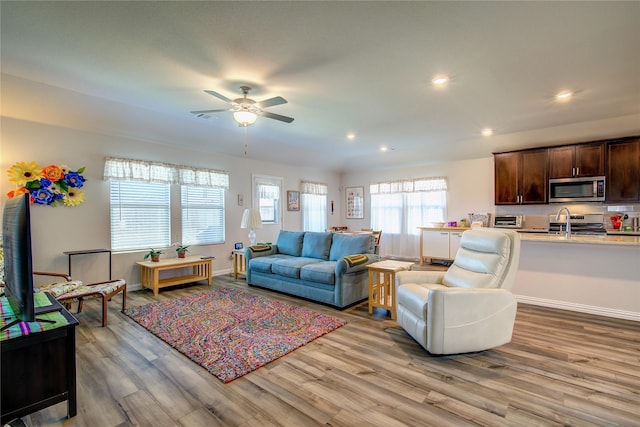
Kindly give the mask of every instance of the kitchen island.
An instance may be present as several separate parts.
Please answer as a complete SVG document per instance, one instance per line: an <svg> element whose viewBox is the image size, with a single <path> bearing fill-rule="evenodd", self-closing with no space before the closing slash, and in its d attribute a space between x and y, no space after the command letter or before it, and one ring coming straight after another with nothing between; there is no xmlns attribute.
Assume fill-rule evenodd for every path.
<svg viewBox="0 0 640 427"><path fill-rule="evenodd" d="M532 233L521 233L521 254L518 274L512 291L520 302L626 319L640 321L640 236L614 235L601 236L593 235L574 235L568 239L563 235Z"/></svg>

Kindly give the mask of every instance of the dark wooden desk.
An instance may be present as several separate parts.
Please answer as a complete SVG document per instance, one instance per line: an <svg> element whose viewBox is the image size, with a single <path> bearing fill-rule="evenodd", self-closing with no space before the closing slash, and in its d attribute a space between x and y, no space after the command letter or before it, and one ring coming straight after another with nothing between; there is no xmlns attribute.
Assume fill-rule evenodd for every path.
<svg viewBox="0 0 640 427"><path fill-rule="evenodd" d="M0 342L1 356L1 403L1 424L32 413L63 401L67 401L67 417L74 417L77 413L76 385L75 332L78 321L63 307L61 313L69 323L52 329L10 339Z"/></svg>

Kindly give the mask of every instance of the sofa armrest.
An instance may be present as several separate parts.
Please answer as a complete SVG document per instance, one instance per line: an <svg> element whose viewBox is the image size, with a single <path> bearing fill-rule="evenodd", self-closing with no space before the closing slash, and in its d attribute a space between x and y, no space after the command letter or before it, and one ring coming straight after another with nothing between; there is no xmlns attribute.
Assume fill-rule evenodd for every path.
<svg viewBox="0 0 640 427"><path fill-rule="evenodd" d="M274 245L257 245L246 247L244 250L244 256L247 263L251 258L255 258L277 254L278 250L277 245L273 244Z"/></svg>
<svg viewBox="0 0 640 427"><path fill-rule="evenodd" d="M335 271L336 275L358 272L359 271L366 270L367 265L379 261L378 255L373 253L367 253L363 254L355 254L344 257L338 260L336 264Z"/></svg>

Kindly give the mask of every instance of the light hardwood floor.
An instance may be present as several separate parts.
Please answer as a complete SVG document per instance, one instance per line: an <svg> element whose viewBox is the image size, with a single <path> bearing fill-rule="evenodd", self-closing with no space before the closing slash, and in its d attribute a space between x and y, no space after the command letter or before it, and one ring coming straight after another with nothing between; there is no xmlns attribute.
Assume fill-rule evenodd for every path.
<svg viewBox="0 0 640 427"><path fill-rule="evenodd" d="M214 286L237 287L346 319L349 324L247 375L226 385L118 312L120 295L110 303L108 327L100 328L100 309L97 301L86 302L77 331L78 416L65 420L66 406L62 403L22 419L29 426L256 426L478 426L640 426L640 323L520 304L512 343L486 352L442 357L430 356L381 310L369 317L365 303L344 312L246 285L227 276L214 277ZM206 284L163 290L156 299L149 290L128 293L128 306L210 290Z"/></svg>

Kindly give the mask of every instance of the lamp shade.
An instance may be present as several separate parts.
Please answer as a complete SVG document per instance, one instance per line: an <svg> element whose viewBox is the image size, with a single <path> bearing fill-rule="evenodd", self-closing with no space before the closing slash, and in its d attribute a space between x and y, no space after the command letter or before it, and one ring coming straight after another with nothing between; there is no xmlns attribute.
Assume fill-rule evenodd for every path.
<svg viewBox="0 0 640 427"><path fill-rule="evenodd" d="M243 215L241 223L241 228L245 229L247 228L254 229L258 228L262 228L262 221L259 209L245 209Z"/></svg>

